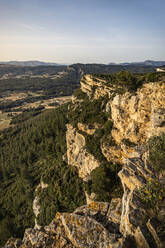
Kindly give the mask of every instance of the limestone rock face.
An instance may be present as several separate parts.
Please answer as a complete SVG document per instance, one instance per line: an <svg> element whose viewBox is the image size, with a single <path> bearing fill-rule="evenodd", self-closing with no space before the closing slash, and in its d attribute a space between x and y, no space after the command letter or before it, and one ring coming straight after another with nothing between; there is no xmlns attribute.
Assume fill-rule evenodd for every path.
<svg viewBox="0 0 165 248"><path fill-rule="evenodd" d="M122 162L122 151L120 146L111 146L108 144L107 143L103 143L101 147L102 152L104 156L107 160L108 161Z"/></svg>
<svg viewBox="0 0 165 248"><path fill-rule="evenodd" d="M143 151L143 147L142 146L138 146L130 147L127 146L122 143L120 145L112 146L111 146L107 143L103 143L101 147L102 152L104 156L107 160L107 161L111 161L116 162L123 163L124 159L129 158L139 157L141 156Z"/></svg>
<svg viewBox="0 0 165 248"><path fill-rule="evenodd" d="M94 202L95 198L96 198L96 194L93 192L89 195L85 190L86 202L88 204L92 204L90 203Z"/></svg>
<svg viewBox="0 0 165 248"><path fill-rule="evenodd" d="M88 124L78 123L77 125L79 130L83 132L84 132L89 135L93 135L97 129L101 127L101 125L97 123L92 124Z"/></svg>
<svg viewBox="0 0 165 248"><path fill-rule="evenodd" d="M123 169L119 172L119 176L121 180L124 190L124 192L122 200L122 211L120 228L123 234L125 235L126 233L133 234L135 233L135 229L143 223L145 216L146 212L143 208L143 206L140 200L136 194L134 189L142 187L146 182L152 175L144 168L144 164L142 160L140 159L128 159L123 167ZM139 218L136 218L138 214Z"/></svg>
<svg viewBox="0 0 165 248"><path fill-rule="evenodd" d="M157 83L147 83L149 84L144 84L142 88L137 90L137 91L134 95L128 92L123 95L116 95L112 101L111 104L112 117L114 124L115 129L113 130L112 134L115 140L118 144L122 142L122 139L128 139L133 142L138 143L144 143L150 137L154 135L160 135L161 132L165 132L165 84Z"/></svg>
<svg viewBox="0 0 165 248"><path fill-rule="evenodd" d="M120 178L123 186L124 192L122 199L122 209L120 225L120 230L123 236L132 235L135 239L138 247L159 247L163 248L165 243L165 238L159 237L159 225L163 225L157 222L157 225L152 225L153 219L154 213L149 213L142 201L139 194L137 190L144 186L152 177L153 180L155 176L151 169L148 165L147 161L143 160L140 158L129 158L131 159L126 159L123 168L119 173ZM148 217L148 223L145 221ZM165 221L164 217L163 222Z"/></svg>
<svg viewBox="0 0 165 248"><path fill-rule="evenodd" d="M83 79L82 79L80 83L81 85L81 90L87 94L90 98L91 98L93 95L95 99L98 99L99 97L103 97L103 96L111 94L110 93L110 88L106 86L105 85L106 81L104 80L99 79L96 77L91 76L93 75L85 75Z"/></svg>
<svg viewBox="0 0 165 248"><path fill-rule="evenodd" d="M77 167L79 172L79 176L85 180L89 177L92 171L93 170L101 165L100 164L96 159L95 159L93 155L88 153L85 147L85 138L82 134L78 133L76 129L74 128L69 124L67 127L66 139L67 143L67 152L68 164L72 166L76 166Z"/></svg>
<svg viewBox="0 0 165 248"><path fill-rule="evenodd" d="M31 229L33 228L26 229L24 236L23 241L17 241L18 246L16 247L33 248L45 247L51 248L55 247L60 248L75 248L73 247L82 248L107 248L111 247L114 248L118 248L131 247L132 241L127 238L122 237L121 233L119 232L119 228L120 206L119 208L118 217L113 217L117 214L112 214L112 210L114 206L119 205L120 199L114 199L113 203L101 202L94 202L88 205L83 206L75 210L74 213L57 213L55 219L49 224L51 225L46 226L41 230ZM15 248L14 244L16 243L16 239L10 239L4 248ZM113 223L113 219L118 220ZM129 246L124 246L127 244Z"/></svg>
<svg viewBox="0 0 165 248"><path fill-rule="evenodd" d="M112 136L115 142L116 142L116 146L111 146L105 143L101 147L103 155L107 158L108 161L122 162L124 158L139 157L139 147L135 147L136 145L140 145L145 144L150 137L155 135L159 135L163 132L165 132L165 83L163 82L146 83L134 93L130 92L127 92L123 94L114 94L114 86L107 85L105 80L96 77L91 75L85 75L81 82L81 87L82 91L88 94L91 99L97 99L103 96L108 96L109 99L106 105L105 112L110 113L111 111L111 119L113 122ZM133 143L135 143L135 146L126 145L124 144L123 140L127 140Z"/></svg>
<svg viewBox="0 0 165 248"><path fill-rule="evenodd" d="M36 229L40 229L41 227L37 222L37 218L40 212L40 206L39 202L40 200L38 196L37 197L37 192L40 188L42 190L48 187L48 184L45 184L42 180L38 186L37 186L35 190L36 194L36 195L33 201L33 212L35 216L35 224L34 228Z"/></svg>

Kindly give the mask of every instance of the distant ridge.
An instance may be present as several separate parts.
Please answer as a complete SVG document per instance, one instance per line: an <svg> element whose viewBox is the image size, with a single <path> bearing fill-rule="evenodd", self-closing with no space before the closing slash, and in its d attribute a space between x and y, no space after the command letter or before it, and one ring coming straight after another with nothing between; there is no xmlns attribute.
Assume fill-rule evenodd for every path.
<svg viewBox="0 0 165 248"><path fill-rule="evenodd" d="M60 66L61 64L49 62L35 61L9 61L7 62L0 62L0 64L10 65L21 66Z"/></svg>
<svg viewBox="0 0 165 248"><path fill-rule="evenodd" d="M62 64L50 62L37 61L33 60L35 61L31 60L33 61L14 61L0 62L1 65L6 65L23 66L28 66L32 67L39 66L60 66L65 65L67 66L69 64ZM146 61L138 62L131 62L115 63L111 62L106 65L110 65L114 66L116 65L127 66L147 66L158 67L163 66L165 65L165 61L160 61L148 60L144 60ZM100 63L99 63L96 65L104 65ZM80 64L84 65L81 63L77 63L75 64ZM86 66L88 64L87 62ZM91 63L94 64L96 63Z"/></svg>
<svg viewBox="0 0 165 248"><path fill-rule="evenodd" d="M156 61L150 60L146 60L142 62L130 62L118 63L118 65L126 66L129 65L134 65L139 66L137 65L142 66L150 66L157 67L165 65L165 61ZM109 65L115 64L113 63L109 63Z"/></svg>

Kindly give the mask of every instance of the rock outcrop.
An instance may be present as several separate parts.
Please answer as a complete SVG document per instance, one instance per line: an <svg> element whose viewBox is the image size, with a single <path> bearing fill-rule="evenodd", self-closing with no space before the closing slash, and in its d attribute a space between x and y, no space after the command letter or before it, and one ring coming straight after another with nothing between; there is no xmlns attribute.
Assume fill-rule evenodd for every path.
<svg viewBox="0 0 165 248"><path fill-rule="evenodd" d="M35 216L35 227L33 228L38 229L39 229L42 227L38 224L37 219L37 218L40 212L40 206L39 202L40 200L37 194L38 190L40 189L42 190L48 187L48 184L45 184L42 180L39 185L36 187L35 192L36 195L33 201L33 212Z"/></svg>
<svg viewBox="0 0 165 248"><path fill-rule="evenodd" d="M149 84L144 84L142 88L137 90L136 94L132 95L131 93L126 93L123 95L116 95L111 103L112 117L114 124L115 129L112 132L113 137L118 144L122 142L123 139L128 139L132 142L137 143L145 143L148 139L150 137L154 135L160 135L161 132L165 132L165 84L157 83L147 83Z"/></svg>
<svg viewBox="0 0 165 248"><path fill-rule="evenodd" d="M81 87L82 91L86 93L92 99L97 99L104 96L107 96L109 100L107 102L105 111L108 113L110 112L113 123L113 128L111 134L115 141L117 145L111 146L105 142L102 146L102 152L108 161L118 161L122 162L124 158L136 157L139 153L139 149L143 149L140 145L145 144L147 140L151 137L155 135L159 135L163 132L165 132L165 83L163 82L146 83L134 93L127 92L123 94L114 93L114 86L110 85L108 86L105 80L99 78L91 75L86 75L81 82Z"/></svg>
<svg viewBox="0 0 165 248"><path fill-rule="evenodd" d="M36 230L31 228L26 230L24 236L23 241L13 239L9 240L5 247L6 248L12 247L16 247L15 244L23 245L20 247L58 247L62 248L77 247L87 248L88 247L93 248L100 247L106 248L113 247L124 248L126 244L131 245L133 239L124 238L119 231L120 218L121 210L121 203L120 199L113 199L112 203L100 202L94 202L88 205L80 207L70 214L68 213L57 213L55 219L51 222L49 226L45 226L42 230Z"/></svg>
<svg viewBox="0 0 165 248"><path fill-rule="evenodd" d="M87 75L81 80L80 85L81 83L81 90L85 93L91 98L92 96L95 99L97 99L101 97L103 97L107 95L110 97L111 95L111 91L113 87L106 86L106 80L101 79L97 77L91 75Z"/></svg>
<svg viewBox="0 0 165 248"><path fill-rule="evenodd" d="M93 170L98 167L100 166L100 165L99 161L95 159L93 155L89 153L88 152L85 147L85 137L81 134L74 128L70 125L71 124L67 125L66 139L67 143L67 152L68 164L77 167L79 172L79 177L83 178L84 181L88 179L92 171Z"/></svg>

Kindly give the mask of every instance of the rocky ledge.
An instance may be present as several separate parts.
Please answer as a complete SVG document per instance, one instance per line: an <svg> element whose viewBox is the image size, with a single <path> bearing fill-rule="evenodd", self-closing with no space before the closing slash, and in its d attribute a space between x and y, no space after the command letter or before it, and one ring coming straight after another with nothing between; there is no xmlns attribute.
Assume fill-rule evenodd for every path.
<svg viewBox="0 0 165 248"><path fill-rule="evenodd" d="M55 218L49 225L44 227L39 230L30 228L25 231L23 240L11 239L8 241L4 248L12 248L16 247L33 248L45 247L74 248L74 247L81 248L110 248L108 247L117 248L135 248L133 247L146 248L157 247L164 248L165 240L164 232L161 228L165 218L165 211L162 212L161 218L157 219L152 215L149 217L147 210L145 208L137 191L149 178L153 178L152 170L140 159L134 159L126 160L122 170L119 173L124 189L124 194L122 198L113 198L110 203L108 202L92 202L92 203L78 208L72 213L57 213Z"/></svg>

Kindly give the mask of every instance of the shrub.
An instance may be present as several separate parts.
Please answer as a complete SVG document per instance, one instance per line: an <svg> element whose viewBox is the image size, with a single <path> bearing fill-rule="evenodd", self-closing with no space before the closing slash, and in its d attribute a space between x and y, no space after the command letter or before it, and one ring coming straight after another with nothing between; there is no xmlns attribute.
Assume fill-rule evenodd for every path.
<svg viewBox="0 0 165 248"><path fill-rule="evenodd" d="M151 72L149 73L147 73L145 77L146 82L158 82L160 79L161 74L160 76L160 74L155 72L156 73Z"/></svg>
<svg viewBox="0 0 165 248"><path fill-rule="evenodd" d="M111 136L111 132L113 127L113 121L109 120L107 120L104 125L103 128L103 135L101 139L102 143L103 142L107 141L107 137Z"/></svg>
<svg viewBox="0 0 165 248"><path fill-rule="evenodd" d="M77 122L92 124L96 122L102 124L104 124L107 119L107 115L103 111L105 107L106 101L108 99L103 98L99 98L99 99L92 101L88 101L90 100L86 98L82 103L80 103L79 107L74 110L75 111L70 111L68 115L69 122L75 127L77 127Z"/></svg>
<svg viewBox="0 0 165 248"><path fill-rule="evenodd" d="M114 141L111 135L111 131L113 126L113 122L111 120L107 120L104 124L102 128L97 129L94 134L95 135L88 135L84 133L82 134L85 136L86 142L86 148L89 153L93 154L95 158L99 160L101 163L106 160L102 153L101 148L101 144L105 142L112 146L115 145Z"/></svg>
<svg viewBox="0 0 165 248"><path fill-rule="evenodd" d="M138 82L136 77L131 73L128 71L122 71L118 73L117 74L117 83L125 89L128 90L136 90L138 85L137 86L137 82Z"/></svg>
<svg viewBox="0 0 165 248"><path fill-rule="evenodd" d="M154 170L157 172L161 171L165 169L165 133L163 133L159 136L154 136L149 139L147 146L148 152L149 150L149 161Z"/></svg>
<svg viewBox="0 0 165 248"><path fill-rule="evenodd" d="M96 200L101 201L110 201L111 199L111 197L120 197L122 194L122 189L118 175L117 175L121 168L121 166L120 164L116 164L110 163L106 162L108 163L103 164L99 167L92 171L91 176L91 180L86 183L85 188L89 194L93 191L96 195Z"/></svg>
<svg viewBox="0 0 165 248"><path fill-rule="evenodd" d="M159 204L165 196L165 186L161 184L160 183L159 181L155 179L149 178L149 182L142 188L138 191L140 195L140 197L144 204L145 204L149 207L155 210L156 211L158 211L159 205Z"/></svg>
<svg viewBox="0 0 165 248"><path fill-rule="evenodd" d="M114 74L102 75L96 74L95 76L99 78L101 78L105 80L107 85L110 86L110 85L115 87L114 93L117 93L122 94L126 92L127 91L133 91L137 89L137 88L141 86L142 81L142 77L138 75L133 74L128 71L121 71L118 73Z"/></svg>
<svg viewBox="0 0 165 248"><path fill-rule="evenodd" d="M132 142L128 139L123 139L122 142L127 146L132 147L136 146L136 143Z"/></svg>
<svg viewBox="0 0 165 248"><path fill-rule="evenodd" d="M103 135L103 130L101 129L97 129L99 130L96 130L94 135L86 135L85 133L86 147L87 151L92 154L94 155L94 157L100 161L102 161L104 158L102 153L101 150L100 145L101 147L101 138Z"/></svg>
<svg viewBox="0 0 165 248"><path fill-rule="evenodd" d="M78 90L74 91L73 96L79 99L83 99L87 98L87 94L82 91L81 89L76 89Z"/></svg>

